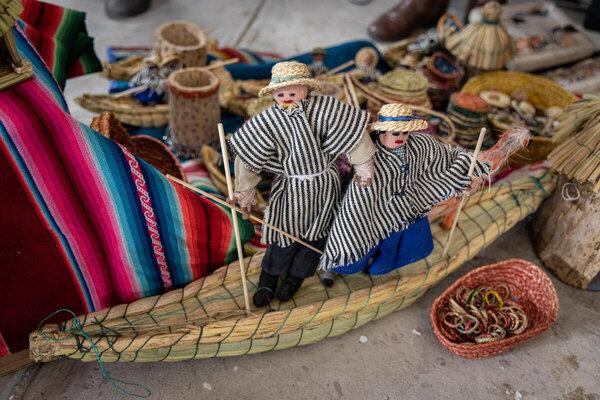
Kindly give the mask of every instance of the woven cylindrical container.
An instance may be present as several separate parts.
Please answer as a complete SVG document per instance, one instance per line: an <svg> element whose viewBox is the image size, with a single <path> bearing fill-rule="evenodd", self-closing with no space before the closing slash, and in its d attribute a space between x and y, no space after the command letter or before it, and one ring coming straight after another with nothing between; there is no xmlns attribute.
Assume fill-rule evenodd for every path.
<svg viewBox="0 0 600 400"><path fill-rule="evenodd" d="M555 288L551 280L536 264L520 259L512 259L492 265L483 266L472 271L460 278L435 300L431 308L430 315L431 321L435 335L443 346L453 353L462 357L472 359L479 359L494 356L546 331L554 322L558 314L559 304ZM528 326L523 333L492 342L477 344L467 342L463 343L456 342L453 335L440 317L440 313L447 305L450 298L454 297L459 287L463 286L474 288L480 285L496 286L503 285L507 287L511 295L524 310L528 320Z"/></svg>
<svg viewBox="0 0 600 400"><path fill-rule="evenodd" d="M168 143L176 154L187 157L195 157L199 156L202 145L214 145L218 139L217 130L217 125L220 121L220 109L218 95L220 81L212 72L197 68L185 68L172 73L167 80L166 86L169 91L169 102L170 122L168 135L169 139Z"/></svg>
<svg viewBox="0 0 600 400"><path fill-rule="evenodd" d="M487 117L489 110L488 104L478 96L461 92L457 92L451 95L447 110L447 115L454 124L456 129L455 137L457 142L466 147L475 147L481 128L487 126ZM449 134L450 129L447 123L443 121L440 125L440 130L442 133Z"/></svg>
<svg viewBox="0 0 600 400"><path fill-rule="evenodd" d="M453 62L448 56L443 53L434 53L427 64L421 64L416 68L428 79L428 87L427 92L433 108L436 110L445 110L448 104L450 95L459 89L461 80L464 75L464 71Z"/></svg>
<svg viewBox="0 0 600 400"><path fill-rule="evenodd" d="M205 33L199 26L193 23L185 21L171 21L159 26L154 32L154 38L153 49L156 55L163 59L169 55L175 55L185 67L200 67L206 65L206 57L208 41Z"/></svg>

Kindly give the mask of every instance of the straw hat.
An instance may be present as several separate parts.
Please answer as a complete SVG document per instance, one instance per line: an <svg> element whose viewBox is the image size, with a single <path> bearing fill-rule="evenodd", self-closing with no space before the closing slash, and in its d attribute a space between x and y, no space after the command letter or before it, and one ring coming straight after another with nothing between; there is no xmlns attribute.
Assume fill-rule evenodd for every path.
<svg viewBox="0 0 600 400"><path fill-rule="evenodd" d="M372 130L403 132L412 131L417 131L425 129L428 127L428 122L418 117L413 115L412 109L403 104L387 104L382 106L378 113L378 118L376 122L369 124L368 128Z"/></svg>
<svg viewBox="0 0 600 400"><path fill-rule="evenodd" d="M315 47L310 54L314 56L315 55L323 55L323 56L327 55L327 51L322 47Z"/></svg>
<svg viewBox="0 0 600 400"><path fill-rule="evenodd" d="M318 81L310 78L308 67L302 63L294 61L288 62L281 62L274 65L271 72L273 74L269 85L261 89L258 96L261 97L283 87L297 85L302 85L307 86L309 90L318 90L320 85Z"/></svg>

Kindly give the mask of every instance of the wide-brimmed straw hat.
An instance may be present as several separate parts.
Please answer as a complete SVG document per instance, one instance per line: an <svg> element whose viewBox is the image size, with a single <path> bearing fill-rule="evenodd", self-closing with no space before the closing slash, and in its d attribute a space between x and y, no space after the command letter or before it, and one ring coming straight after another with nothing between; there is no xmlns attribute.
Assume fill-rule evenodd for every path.
<svg viewBox="0 0 600 400"><path fill-rule="evenodd" d="M271 72L273 74L269 85L261 89L258 96L261 97L283 87L297 85L302 85L307 86L309 90L318 90L320 86L318 81L310 78L308 67L302 63L294 61L288 62L281 62L274 65Z"/></svg>
<svg viewBox="0 0 600 400"><path fill-rule="evenodd" d="M377 121L368 125L368 128L372 130L402 132L425 130L428 126L428 122L417 116L414 116L411 108L403 104L387 104L382 106L378 113Z"/></svg>

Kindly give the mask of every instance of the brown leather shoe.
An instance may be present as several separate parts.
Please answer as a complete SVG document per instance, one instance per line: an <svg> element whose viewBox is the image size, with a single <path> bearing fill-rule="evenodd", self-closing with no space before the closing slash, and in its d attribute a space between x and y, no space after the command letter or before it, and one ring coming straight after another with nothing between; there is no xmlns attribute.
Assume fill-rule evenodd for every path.
<svg viewBox="0 0 600 400"><path fill-rule="evenodd" d="M401 0L397 5L382 15L368 27L368 32L371 37L379 41L396 41L406 38L416 27L432 25L444 14L448 6L448 0Z"/></svg>

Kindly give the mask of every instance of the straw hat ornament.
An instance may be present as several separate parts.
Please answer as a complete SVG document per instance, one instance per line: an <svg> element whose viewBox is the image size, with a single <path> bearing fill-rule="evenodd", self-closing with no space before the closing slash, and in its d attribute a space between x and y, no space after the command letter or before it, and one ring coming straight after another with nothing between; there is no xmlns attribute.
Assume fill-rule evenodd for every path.
<svg viewBox="0 0 600 400"><path fill-rule="evenodd" d="M271 71L272 77L269 85L261 89L259 93L259 97L269 94L278 89L288 86L299 85L303 85L308 87L309 91L317 90L321 87L317 80L310 78L309 68L305 64L294 61L288 62L281 62L274 65Z"/></svg>
<svg viewBox="0 0 600 400"><path fill-rule="evenodd" d="M378 113L377 121L368 125L368 129L372 130L402 132L425 130L428 126L428 122L417 116L414 116L411 108L403 104L387 104L382 106Z"/></svg>

